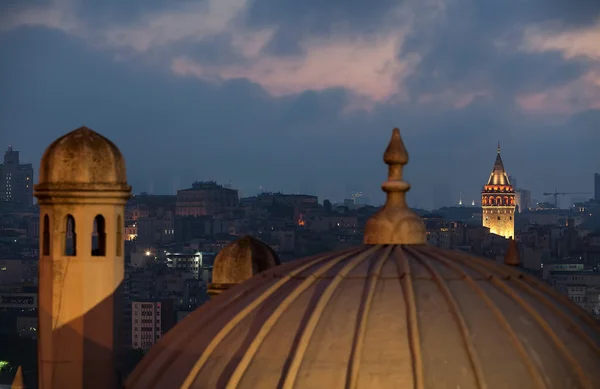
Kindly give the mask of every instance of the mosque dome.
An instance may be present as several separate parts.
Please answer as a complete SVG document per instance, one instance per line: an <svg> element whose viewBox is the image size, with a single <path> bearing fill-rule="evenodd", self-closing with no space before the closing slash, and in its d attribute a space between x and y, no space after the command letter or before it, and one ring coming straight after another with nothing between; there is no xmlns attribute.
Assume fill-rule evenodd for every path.
<svg viewBox="0 0 600 389"><path fill-rule="evenodd" d="M101 135L86 127L81 127L59 138L48 147L43 155L40 166L39 185L59 185L64 186L75 185L79 186L84 185L123 186L127 185L125 164L123 156L115 144Z"/></svg>
<svg viewBox="0 0 600 389"><path fill-rule="evenodd" d="M234 285L242 282L263 271L281 264L276 253L267 245L261 241L251 236L247 235L233 242L221 250L215 259L213 264L212 275L212 283L209 287L209 294L216 295Z"/></svg>
<svg viewBox="0 0 600 389"><path fill-rule="evenodd" d="M163 337L149 352L129 377L126 387L130 389L173 388L194 389L302 389L325 388L380 389L504 389L508 388L593 389L600 379L600 327L585 312L542 282L518 270L514 259L506 261L510 266L456 251L443 250L423 243L425 231L405 204L404 196L410 185L402 180L402 166L409 160L396 129L388 149L403 158L385 158L390 165L388 181L383 186L389 201L372 223L367 224L364 246L294 261L267 270L228 290L197 309Z"/></svg>

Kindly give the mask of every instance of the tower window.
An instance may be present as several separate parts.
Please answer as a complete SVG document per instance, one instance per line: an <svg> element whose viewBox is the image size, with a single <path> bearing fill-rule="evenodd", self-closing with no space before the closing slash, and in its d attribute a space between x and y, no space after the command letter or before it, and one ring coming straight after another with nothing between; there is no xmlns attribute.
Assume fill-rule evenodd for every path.
<svg viewBox="0 0 600 389"><path fill-rule="evenodd" d="M501 220L501 218L502 217L498 216L498 220Z"/></svg>
<svg viewBox="0 0 600 389"><path fill-rule="evenodd" d="M116 237L116 256L120 257L122 254L123 237L122 230L123 226L122 225L123 223L120 215L118 215L117 220L117 225L116 232L117 230Z"/></svg>
<svg viewBox="0 0 600 389"><path fill-rule="evenodd" d="M92 256L106 256L106 241L105 220L102 215L97 215L94 219L93 231L92 238Z"/></svg>
<svg viewBox="0 0 600 389"><path fill-rule="evenodd" d="M49 223L49 219L48 214L44 215L43 223L42 240L42 255L47 256L50 254L50 240Z"/></svg>
<svg viewBox="0 0 600 389"><path fill-rule="evenodd" d="M65 247L64 256L76 256L76 225L75 220L73 216L69 214L66 218L65 233Z"/></svg>

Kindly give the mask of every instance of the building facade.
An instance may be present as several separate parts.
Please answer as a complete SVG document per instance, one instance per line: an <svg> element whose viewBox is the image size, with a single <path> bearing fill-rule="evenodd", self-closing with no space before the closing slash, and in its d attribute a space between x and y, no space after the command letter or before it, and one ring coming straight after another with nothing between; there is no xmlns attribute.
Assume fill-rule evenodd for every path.
<svg viewBox="0 0 600 389"><path fill-rule="evenodd" d="M169 299L168 301L136 301L132 302L132 348L147 351L174 325L175 315L172 304Z"/></svg>
<svg viewBox="0 0 600 389"><path fill-rule="evenodd" d="M10 145L5 153L3 163L0 167L0 201L14 203L23 206L28 207L33 205L33 168L31 164L20 164L19 157L19 151L14 150Z"/></svg>
<svg viewBox="0 0 600 389"><path fill-rule="evenodd" d="M194 182L191 188L177 191L176 210L177 216L199 216L215 214L232 210L237 207L239 199L237 190L226 188L212 181L207 182Z"/></svg>
<svg viewBox="0 0 600 389"><path fill-rule="evenodd" d="M500 153L500 148L498 144L497 157L494 166L487 183L482 190L482 216L483 226L489 228L491 233L502 236L506 238L514 238L514 215L516 206L515 191L506 173Z"/></svg>

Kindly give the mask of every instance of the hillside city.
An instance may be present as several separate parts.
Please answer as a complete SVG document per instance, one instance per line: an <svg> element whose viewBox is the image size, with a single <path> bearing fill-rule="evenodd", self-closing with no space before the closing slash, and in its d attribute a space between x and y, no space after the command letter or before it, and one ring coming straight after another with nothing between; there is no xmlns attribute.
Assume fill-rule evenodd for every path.
<svg viewBox="0 0 600 389"><path fill-rule="evenodd" d="M360 193L351 193L343 201L335 202L312 195L263 192L251 197L240 197L237 189L212 181L197 181L171 195L140 193L131 197L125 208L125 228L121 236L125 243L125 273L120 347L124 355L125 371L130 371L141 358L169 329L209 299L207 287L211 282L214 259L222 249L237 240L250 236L267 244L283 262L362 244L365 222L380 209ZM600 174L594 174L594 197L566 208L560 208L560 199L570 193L547 193L550 202L535 202L529 190L518 187L516 179L506 174L499 148L489 179L482 178L482 196L480 201L432 210L414 209L426 223L428 244L446 249L459 250L487 258L491 261L503 262L511 240L516 241L522 270L543 280L581 307L596 319L600 321ZM0 347L0 383L10 383L17 366L22 366L25 374L34 374L36 369L38 259L40 252L40 215L33 198L34 168L19 161L19 152L9 147L0 166L0 336L5 347ZM74 224L67 224L66 249L74 248L76 233ZM99 250L103 226L98 221L92 235L92 246Z"/></svg>

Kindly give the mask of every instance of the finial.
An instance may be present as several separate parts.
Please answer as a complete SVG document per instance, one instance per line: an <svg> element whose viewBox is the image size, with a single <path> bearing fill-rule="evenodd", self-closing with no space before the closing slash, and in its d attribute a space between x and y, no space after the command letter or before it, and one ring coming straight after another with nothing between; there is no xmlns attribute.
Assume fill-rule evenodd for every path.
<svg viewBox="0 0 600 389"><path fill-rule="evenodd" d="M11 385L11 389L25 389L22 368L20 365L17 370L16 374Z"/></svg>
<svg viewBox="0 0 600 389"><path fill-rule="evenodd" d="M500 141L498 141L497 151L499 155L500 152Z"/></svg>
<svg viewBox="0 0 600 389"><path fill-rule="evenodd" d="M519 253L516 241L511 238L509 241L509 246L504 258L504 264L506 265L518 267L520 263Z"/></svg>
<svg viewBox="0 0 600 389"><path fill-rule="evenodd" d="M388 166L388 180L382 184L382 189L387 195L386 203L375 215L368 220L365 228L364 239L364 244L426 244L426 231L424 223L418 215L408 208L406 201L406 193L410 188L410 184L403 180L403 166L408 163L409 157L400 135L399 129L395 128L388 146L384 154L384 161Z"/></svg>

